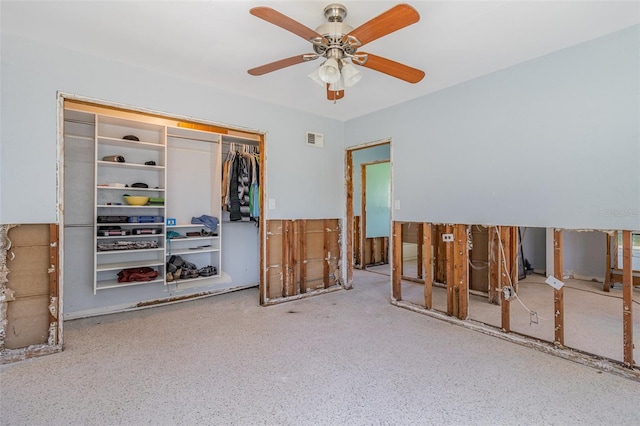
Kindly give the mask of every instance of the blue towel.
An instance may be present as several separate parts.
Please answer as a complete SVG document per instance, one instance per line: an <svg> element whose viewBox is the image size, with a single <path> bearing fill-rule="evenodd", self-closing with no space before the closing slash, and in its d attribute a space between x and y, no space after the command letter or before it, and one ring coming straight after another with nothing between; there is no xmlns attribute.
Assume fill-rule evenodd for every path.
<svg viewBox="0 0 640 426"><path fill-rule="evenodd" d="M212 231L216 231L219 221L218 217L214 217L207 215L203 215L199 217L192 217L191 222L193 224L203 224Z"/></svg>

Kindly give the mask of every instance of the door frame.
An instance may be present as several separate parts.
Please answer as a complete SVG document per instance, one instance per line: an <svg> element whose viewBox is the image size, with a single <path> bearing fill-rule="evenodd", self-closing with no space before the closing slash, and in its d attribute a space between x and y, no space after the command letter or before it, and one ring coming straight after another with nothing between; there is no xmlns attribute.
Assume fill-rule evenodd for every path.
<svg viewBox="0 0 640 426"><path fill-rule="evenodd" d="M391 138L386 139L370 142L348 147L345 150L345 171L346 193L346 209L345 256L345 288L351 288L353 284L354 254L354 231L353 222L354 218L353 199L353 175L354 171L353 160L353 152L388 144L390 148L389 161L391 169L391 200L393 200L393 163L392 142ZM390 252L393 252L393 239L390 238L389 246ZM391 212L391 223L393 223L394 217L394 209L392 205Z"/></svg>
<svg viewBox="0 0 640 426"><path fill-rule="evenodd" d="M64 109L66 100L91 104L107 108L163 118L182 121L211 128L216 128L221 130L256 135L260 153L260 185L259 200L260 206L259 229L259 288L263 288L265 279L264 266L266 261L265 257L266 231L266 212L265 203L267 190L266 171L267 167L266 150L266 131L220 123L162 111L154 110L132 105L58 91L56 112L57 130L56 146L57 180L56 188L57 224L59 229L58 250L58 308L58 344L63 346L64 300L64 255L65 251L64 230L64 162L65 158L64 147ZM213 292L205 294L195 293L180 299L180 301L212 296L220 293ZM178 300L167 300L158 304L172 303ZM144 309L144 306L135 309Z"/></svg>

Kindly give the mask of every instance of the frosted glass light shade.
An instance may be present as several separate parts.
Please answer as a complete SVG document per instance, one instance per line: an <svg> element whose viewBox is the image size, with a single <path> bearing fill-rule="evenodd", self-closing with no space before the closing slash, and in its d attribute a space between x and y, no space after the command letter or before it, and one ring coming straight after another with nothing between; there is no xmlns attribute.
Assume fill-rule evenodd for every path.
<svg viewBox="0 0 640 426"><path fill-rule="evenodd" d="M319 68L315 68L313 72L308 75L309 79L310 78L321 86L324 87L325 87L326 83L321 80L319 74Z"/></svg>
<svg viewBox="0 0 640 426"><path fill-rule="evenodd" d="M330 58L325 61L325 63L319 67L319 78L325 83L334 83L338 81L341 77L339 67L337 62L335 58Z"/></svg>
<svg viewBox="0 0 640 426"><path fill-rule="evenodd" d="M343 62L342 71L342 77L343 83L345 87L350 87L354 85L359 82L362 77L362 72L352 65L346 62Z"/></svg>

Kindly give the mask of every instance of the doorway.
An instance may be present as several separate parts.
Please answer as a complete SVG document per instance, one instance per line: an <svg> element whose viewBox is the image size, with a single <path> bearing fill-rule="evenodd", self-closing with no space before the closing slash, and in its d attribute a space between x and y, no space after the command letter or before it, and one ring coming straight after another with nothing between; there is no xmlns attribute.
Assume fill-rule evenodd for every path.
<svg viewBox="0 0 640 426"><path fill-rule="evenodd" d="M346 237L347 286L351 285L353 281L353 268L365 269L390 275L389 264L391 211L391 182L392 178L390 150L391 146L390 140L377 142L353 147L346 149L347 212L346 229Z"/></svg>

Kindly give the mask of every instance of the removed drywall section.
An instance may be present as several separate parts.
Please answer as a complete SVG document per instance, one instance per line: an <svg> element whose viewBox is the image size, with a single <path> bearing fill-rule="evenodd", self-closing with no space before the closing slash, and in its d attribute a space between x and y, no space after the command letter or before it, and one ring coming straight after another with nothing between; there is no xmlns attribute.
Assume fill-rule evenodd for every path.
<svg viewBox="0 0 640 426"><path fill-rule="evenodd" d="M545 274L546 270L546 228L526 227L520 227L520 233L523 253L525 258L536 273Z"/></svg>
<svg viewBox="0 0 640 426"><path fill-rule="evenodd" d="M12 228L7 234L12 243L11 249L7 265L9 272L7 286L13 293L14 300L8 302L7 315L7 325L5 343L5 349L15 349L34 345L47 343L49 336L49 247L49 225L24 225Z"/></svg>
<svg viewBox="0 0 640 426"><path fill-rule="evenodd" d="M266 305L342 288L340 268L341 263L340 240L341 227L339 219L298 219L296 220L268 220L266 234L266 277L260 290L261 304Z"/></svg>
<svg viewBox="0 0 640 426"><path fill-rule="evenodd" d="M569 231L567 230L563 232L564 244L564 275L573 278L588 280L595 279L602 281L604 280L606 265L606 234L598 231L585 232L581 231Z"/></svg>

